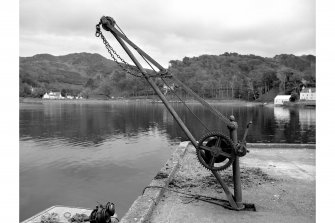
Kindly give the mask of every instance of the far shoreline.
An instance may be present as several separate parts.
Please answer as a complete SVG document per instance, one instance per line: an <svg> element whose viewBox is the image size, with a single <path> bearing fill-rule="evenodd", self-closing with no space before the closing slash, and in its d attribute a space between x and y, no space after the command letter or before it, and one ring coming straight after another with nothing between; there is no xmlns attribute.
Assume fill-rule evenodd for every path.
<svg viewBox="0 0 335 223"><path fill-rule="evenodd" d="M32 103L30 104L39 103L55 103L78 104L83 104L88 103L95 104L118 103L142 103L159 104L163 104L161 100L157 98L129 98L107 99L106 100L100 99L47 99L27 97L19 97L19 103ZM217 105L245 106L251 107L252 106L262 106L270 108L272 107L293 108L315 108L315 106L306 106L303 104L296 103L292 103L285 105L281 105L275 106L273 102L260 102L239 100L215 99L205 99L208 104ZM201 104L197 101L192 99L185 99L185 103L190 105L195 104ZM180 101L174 100L169 100L169 103L174 104L184 104Z"/></svg>
<svg viewBox="0 0 335 223"><path fill-rule="evenodd" d="M43 102L50 103L54 102L73 103L87 103L85 102L92 103L116 103L137 102L157 104L161 104L162 102L160 99L156 98L157 99L147 98L148 99L142 98L133 98L111 99L104 100L98 99L44 99L40 98L24 97L20 97L19 99L19 103L39 103ZM213 99L204 99L210 104L220 104L243 105L250 106L255 105L273 105L273 103L254 102L241 100ZM201 104L197 101L192 99L185 99L185 103L190 104ZM173 104L178 103L182 104L182 102L181 101L173 100L169 100L169 102Z"/></svg>

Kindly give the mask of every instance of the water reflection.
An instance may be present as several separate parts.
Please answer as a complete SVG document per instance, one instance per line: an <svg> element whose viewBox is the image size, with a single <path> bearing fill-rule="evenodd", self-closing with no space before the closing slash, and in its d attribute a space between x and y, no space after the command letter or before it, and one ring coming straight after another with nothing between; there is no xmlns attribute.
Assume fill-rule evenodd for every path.
<svg viewBox="0 0 335 223"><path fill-rule="evenodd" d="M277 123L283 122L286 123L284 122L289 122L290 120L290 113L289 109L285 107L281 107L275 106L274 109L274 115Z"/></svg>
<svg viewBox="0 0 335 223"><path fill-rule="evenodd" d="M308 108L286 107L274 107L274 114L276 121L276 128L275 141L283 142L304 143L315 143L315 135L316 119L316 115L315 108ZM296 131L291 131L292 129L296 129Z"/></svg>
<svg viewBox="0 0 335 223"><path fill-rule="evenodd" d="M30 104L20 103L20 220L25 219L48 207L57 204L90 207L95 207L97 200L103 202L112 201L117 204L118 215L122 216L136 198L170 156L173 149L181 140L187 140L185 135L163 104L113 102L90 102L72 103L56 101ZM241 140L245 126L250 121L254 121L248 137L248 142L262 142L311 143L315 142L315 109L278 108L258 106L239 106L231 105L214 105L218 110L227 116L234 114L239 125L238 136ZM190 109L212 130L218 130L228 134L227 127L202 106L197 104L189 104ZM172 104L176 111L197 139L207 132L197 119L181 104Z"/></svg>
<svg viewBox="0 0 335 223"><path fill-rule="evenodd" d="M299 121L303 130L306 129L310 128L312 126L316 126L316 110L314 109L299 109Z"/></svg>

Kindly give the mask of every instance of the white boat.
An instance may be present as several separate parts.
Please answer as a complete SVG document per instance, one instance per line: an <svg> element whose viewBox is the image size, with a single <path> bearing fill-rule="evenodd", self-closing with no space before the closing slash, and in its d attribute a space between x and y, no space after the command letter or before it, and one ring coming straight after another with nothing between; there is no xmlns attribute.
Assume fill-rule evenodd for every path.
<svg viewBox="0 0 335 223"><path fill-rule="evenodd" d="M43 222L42 220L47 218L51 218L53 217L58 220L56 221L59 223L70 223L69 219L70 219L78 214L79 215L83 215L90 216L93 210L91 209L84 208L80 207L76 207L64 206L57 205L46 209L39 213L23 221L22 223L36 223ZM116 222L115 223L119 221L115 212L114 215L110 218L112 223Z"/></svg>

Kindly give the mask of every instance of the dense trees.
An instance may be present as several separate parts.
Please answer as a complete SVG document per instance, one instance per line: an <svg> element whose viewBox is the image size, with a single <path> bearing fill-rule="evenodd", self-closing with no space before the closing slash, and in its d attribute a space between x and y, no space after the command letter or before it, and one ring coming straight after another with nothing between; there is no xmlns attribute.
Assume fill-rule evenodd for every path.
<svg viewBox="0 0 335 223"><path fill-rule="evenodd" d="M283 94L300 93L300 90L303 85L315 85L315 63L314 56L308 56L297 57L293 55L280 55L273 58L265 58L253 55L240 55L236 53L226 53L219 56L207 55L192 58L186 57L181 61L174 60L170 62L169 70L175 74L196 92L201 95L208 98L228 97L229 98L241 98L247 100L256 100L274 88Z"/></svg>
<svg viewBox="0 0 335 223"><path fill-rule="evenodd" d="M299 93L302 86L315 86L315 56L310 55L297 57L293 55L280 54L272 58L265 58L253 55L240 55L236 53L225 53L218 56L214 55L204 55L197 57L185 57L181 60L171 60L168 70L201 96L207 98L238 98L246 100L261 100L272 92L287 94ZM47 90L60 91L64 94L71 95L80 95L89 98L95 95L102 95L108 98L122 96L122 97L145 96L154 94L151 88L144 79L131 76L119 68L115 63L96 54L84 54L73 54L57 57L49 55L40 55L29 58L20 58L20 96L41 97ZM176 91L181 95L186 96L177 85ZM162 81L155 80L159 87L163 87Z"/></svg>

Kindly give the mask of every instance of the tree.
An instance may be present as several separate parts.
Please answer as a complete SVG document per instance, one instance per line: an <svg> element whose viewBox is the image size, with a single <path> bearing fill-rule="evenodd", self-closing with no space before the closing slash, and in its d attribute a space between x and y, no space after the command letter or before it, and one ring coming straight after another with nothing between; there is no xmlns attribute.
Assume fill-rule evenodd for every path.
<svg viewBox="0 0 335 223"><path fill-rule="evenodd" d="M301 73L297 71L294 71L289 75L288 80L288 92L296 92L298 95L300 92L300 90L303 84L302 81L302 77Z"/></svg>
<svg viewBox="0 0 335 223"><path fill-rule="evenodd" d="M291 95L290 99L288 99L292 102L294 102L298 100L299 99L299 95L295 92L294 91Z"/></svg>
<svg viewBox="0 0 335 223"><path fill-rule="evenodd" d="M108 97L109 99L112 93L113 93L113 89L110 83L106 82L102 82L104 83L96 90L97 94L104 95Z"/></svg>
<svg viewBox="0 0 335 223"><path fill-rule="evenodd" d="M235 74L231 77L230 84L230 85L232 93L232 98L234 98L234 91L235 83L237 79L237 77Z"/></svg>
<svg viewBox="0 0 335 223"><path fill-rule="evenodd" d="M26 97L31 95L31 86L26 83L22 83L21 81L19 88L20 86L20 90L19 95L21 97Z"/></svg>
<svg viewBox="0 0 335 223"><path fill-rule="evenodd" d="M270 90L274 87L275 83L277 83L278 79L276 75L276 71L273 69L266 69L264 72L262 77L262 81L264 89L264 93L268 92Z"/></svg>
<svg viewBox="0 0 335 223"><path fill-rule="evenodd" d="M87 88L83 90L80 94L82 97L88 99L90 95L92 92L93 91L88 88Z"/></svg>
<svg viewBox="0 0 335 223"><path fill-rule="evenodd" d="M93 79L91 78L89 78L85 84L84 87L86 88L90 88L91 89L95 88L95 84Z"/></svg>
<svg viewBox="0 0 335 223"><path fill-rule="evenodd" d="M41 87L42 88L34 88L34 91L32 92L32 96L38 98L42 98L45 93L47 92L46 89Z"/></svg>
<svg viewBox="0 0 335 223"><path fill-rule="evenodd" d="M67 93L68 92L64 89L61 90L61 95L62 97L66 97Z"/></svg>
<svg viewBox="0 0 335 223"><path fill-rule="evenodd" d="M247 83L247 87L248 101L249 99L249 93L250 91L254 100L256 100L257 99L256 92L254 85L254 83L252 79L250 78L246 78Z"/></svg>

